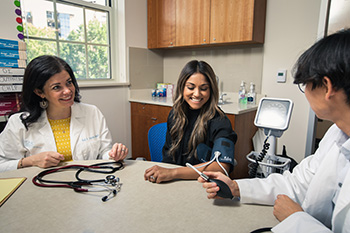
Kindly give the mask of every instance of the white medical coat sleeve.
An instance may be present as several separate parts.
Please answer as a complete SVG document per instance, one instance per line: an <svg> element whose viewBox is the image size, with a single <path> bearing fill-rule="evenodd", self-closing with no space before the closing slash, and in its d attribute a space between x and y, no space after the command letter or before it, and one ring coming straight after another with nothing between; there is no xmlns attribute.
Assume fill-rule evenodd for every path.
<svg viewBox="0 0 350 233"><path fill-rule="evenodd" d="M241 203L253 203L269 205L273 205L275 201L278 194L284 194L288 196L293 200L301 204L305 196L308 186L314 175L317 170L319 161L317 159L313 159L313 156L309 156L302 161L298 166L294 168L293 173L288 172L290 171L285 171L283 175L274 173L263 179L258 178L237 180L236 181L239 187L241 198Z"/></svg>
<svg viewBox="0 0 350 233"><path fill-rule="evenodd" d="M263 179L256 178L252 179L248 179L236 180L240 190L241 202L246 203L252 203L273 205L277 195L280 194L284 194L288 196L293 200L301 204L304 200L308 190L309 186L323 161L325 158L330 159L333 158L326 158L333 149L334 143L334 132L337 129L333 128L329 129L323 139L320 143L319 148L314 155L311 155L305 158L293 169L293 173L286 171L282 174L274 173Z"/></svg>
<svg viewBox="0 0 350 233"><path fill-rule="evenodd" d="M305 212L301 211L300 211L291 215L274 227L273 227L271 231L275 233L282 233L286 232L291 233L299 233L303 232L312 233L328 233L332 232L331 230L326 227L320 222Z"/></svg>
<svg viewBox="0 0 350 233"><path fill-rule="evenodd" d="M332 226L335 232L350 232L350 227L344 228L347 223L350 216L349 193L349 189L350 179L345 179L336 202L333 202L334 193L336 190L338 169L337 167L340 156L342 156L343 151L347 152L346 143L349 139L344 134L335 124L327 132L320 144L318 149L315 154L304 159L299 165L294 168L293 173L287 171L282 174L272 174L268 177L264 179L248 179L236 180L239 187L241 202L246 203L251 203L273 205L278 194L285 194L301 205L305 212L299 213L283 221L283 226L285 221L289 221L295 223L300 228L302 224L312 229L323 229L319 232L327 232ZM323 228L319 226L320 223L324 224ZM305 230L300 232L313 232ZM308 225L302 223L307 221ZM288 230L283 232L289 232Z"/></svg>
<svg viewBox="0 0 350 233"><path fill-rule="evenodd" d="M110 132L107 126L106 120L102 113L98 110L101 115L100 127L101 129L101 143L100 154L101 158L99 159L108 160L109 158L109 154L108 154L111 149L112 141Z"/></svg>
<svg viewBox="0 0 350 233"><path fill-rule="evenodd" d="M17 169L18 165L18 164L20 160L6 160L2 157L4 156L0 156L0 172L9 171L9 170L13 170Z"/></svg>
<svg viewBox="0 0 350 233"><path fill-rule="evenodd" d="M72 109L71 124L71 143L73 155L73 160L84 160L105 159L109 159L108 153L112 147L112 139L111 134L107 126L106 120L104 116L100 110L96 106L82 103L74 104Z"/></svg>
<svg viewBox="0 0 350 233"><path fill-rule="evenodd" d="M4 130L7 134L0 134L0 172L17 169L20 158L22 158L25 152L24 150L20 150L24 147L22 144L19 136L22 132L24 127L20 127L22 126L18 124L19 120L14 118L18 117L17 115L13 115L8 121ZM12 154L14 156L8 156Z"/></svg>

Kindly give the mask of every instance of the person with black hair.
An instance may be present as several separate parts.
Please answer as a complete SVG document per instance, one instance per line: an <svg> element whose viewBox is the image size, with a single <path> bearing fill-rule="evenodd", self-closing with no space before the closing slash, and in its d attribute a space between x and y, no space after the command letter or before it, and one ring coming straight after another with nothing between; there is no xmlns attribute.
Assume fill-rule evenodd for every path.
<svg viewBox="0 0 350 233"><path fill-rule="evenodd" d="M78 84L71 67L62 59L55 56L43 55L32 60L28 65L25 71L21 99L20 111L12 115L0 136L0 171L4 171L33 166L45 168L59 165L60 161L99 159L112 159L118 161L124 159L128 153L128 148L119 142L112 145L111 135L108 129L105 118L96 106L80 103L80 97Z"/></svg>
<svg viewBox="0 0 350 233"><path fill-rule="evenodd" d="M273 173L264 179L256 178L252 179L232 180L221 173L203 172L210 177L219 179L228 184L233 195L240 198L240 202L274 205L274 215L281 222L271 230L275 232L350 232L350 30L346 29L325 37L317 42L300 56L294 68L294 82L305 95L312 109L319 118L334 122L323 138L315 154L308 156L298 165L294 168L293 172L286 171L282 174ZM211 182L206 182L201 178L197 178L206 189L208 198L217 198L218 186Z"/></svg>
<svg viewBox="0 0 350 233"><path fill-rule="evenodd" d="M230 121L222 110L218 106L219 91L215 73L210 65L204 61L191 60L185 65L180 73L174 97L173 96L174 104L167 121L167 126L166 141L162 151L163 157L163 162L175 164L183 166L178 168L171 169L156 165L146 170L144 175L144 179L155 183L159 183L179 179L195 179L199 176L194 170L185 166L187 162L194 165L202 171L204 170L219 171L228 173L233 170L234 162L234 145L237 139L237 135L233 130ZM220 149L231 148L225 155L219 156L218 160L209 163L214 157L215 148Z"/></svg>

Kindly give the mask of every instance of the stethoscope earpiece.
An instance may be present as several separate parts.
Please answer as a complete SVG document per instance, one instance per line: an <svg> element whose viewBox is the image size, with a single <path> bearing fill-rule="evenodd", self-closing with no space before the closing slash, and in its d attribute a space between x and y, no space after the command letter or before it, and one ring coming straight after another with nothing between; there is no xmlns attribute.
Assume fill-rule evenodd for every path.
<svg viewBox="0 0 350 233"><path fill-rule="evenodd" d="M113 198L115 195L116 197L117 191L118 190L114 189L110 191L109 194L101 198L103 202L107 202L105 201L109 200L110 195L113 194Z"/></svg>

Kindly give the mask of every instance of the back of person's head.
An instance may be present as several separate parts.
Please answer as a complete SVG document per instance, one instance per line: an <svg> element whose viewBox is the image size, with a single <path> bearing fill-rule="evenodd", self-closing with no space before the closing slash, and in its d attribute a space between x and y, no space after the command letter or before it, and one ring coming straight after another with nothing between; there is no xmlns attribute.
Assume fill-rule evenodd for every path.
<svg viewBox="0 0 350 233"><path fill-rule="evenodd" d="M63 71L64 69L68 73L72 80L72 82L75 87L75 95L74 102L80 102L80 97L78 84L73 72L70 66L62 59L58 57L49 55L45 55L34 58L28 65L25 70L21 100L21 111L30 113L28 114L22 114L22 122L27 126L31 123L36 122L40 116L43 110L40 106L39 102L43 100L33 91L37 89L42 91L45 84L51 77Z"/></svg>
<svg viewBox="0 0 350 233"><path fill-rule="evenodd" d="M350 28L345 30L341 30L318 41L300 56L294 68L294 84L303 84L312 83L312 89L324 85L324 76L328 77L332 83L333 87L337 90L343 89L347 97L347 102L350 103Z"/></svg>

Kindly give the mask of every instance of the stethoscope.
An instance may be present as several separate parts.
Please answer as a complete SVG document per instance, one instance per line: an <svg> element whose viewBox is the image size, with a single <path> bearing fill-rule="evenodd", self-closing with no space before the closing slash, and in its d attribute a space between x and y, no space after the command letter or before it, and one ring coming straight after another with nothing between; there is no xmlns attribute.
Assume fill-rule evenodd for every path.
<svg viewBox="0 0 350 233"><path fill-rule="evenodd" d="M40 172L37 176L33 177L32 181L36 186L45 187L55 187L70 188L77 192L94 192L107 191L110 193L102 198L102 201L106 201L110 199L111 195L113 197L120 191L121 187L120 179L112 175L107 175L104 179L88 180L81 179L79 176L83 171L89 172L109 174L116 172L124 167L122 162L113 161L115 162L109 162L99 163L91 165L71 165L55 168L50 169ZM76 181L61 181L49 180L43 179L44 176L50 174L69 169L78 169L75 175ZM82 186L92 186L90 185L102 186L100 187L85 188Z"/></svg>

